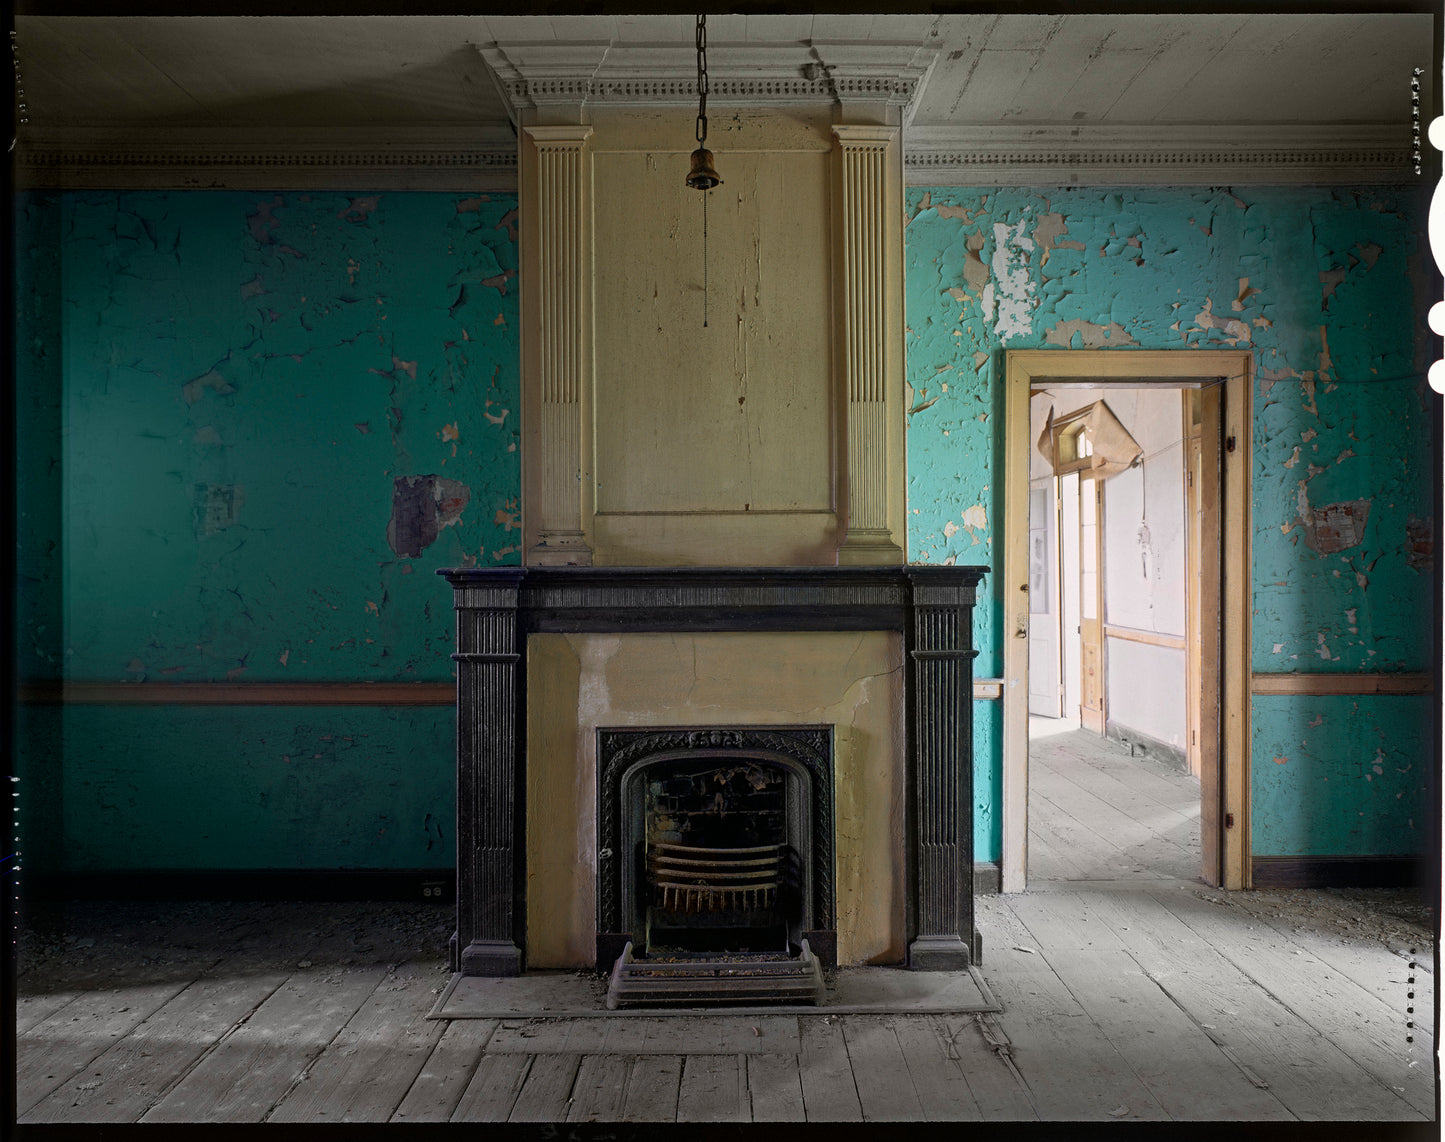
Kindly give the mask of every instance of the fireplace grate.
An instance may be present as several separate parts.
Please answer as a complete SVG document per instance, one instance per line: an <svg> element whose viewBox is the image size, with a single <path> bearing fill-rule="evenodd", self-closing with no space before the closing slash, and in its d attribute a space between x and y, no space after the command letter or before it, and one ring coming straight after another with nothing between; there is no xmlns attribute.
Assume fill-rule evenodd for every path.
<svg viewBox="0 0 1445 1142"><path fill-rule="evenodd" d="M648 874L654 889L654 905L664 911L691 915L732 911L769 912L775 907L782 872L785 846L774 845L739 848L706 848L660 843L649 845Z"/></svg>

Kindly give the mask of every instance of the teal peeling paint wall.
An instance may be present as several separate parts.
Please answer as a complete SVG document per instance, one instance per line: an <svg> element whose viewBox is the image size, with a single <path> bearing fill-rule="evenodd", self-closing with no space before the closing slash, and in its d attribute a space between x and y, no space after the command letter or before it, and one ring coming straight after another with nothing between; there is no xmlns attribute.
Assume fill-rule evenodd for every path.
<svg viewBox="0 0 1445 1142"><path fill-rule="evenodd" d="M1256 700L1252 718L1255 766L1252 846L1259 855L1414 855L1422 852L1431 837L1427 793L1429 781L1432 694L1309 697L1262 696Z"/></svg>
<svg viewBox="0 0 1445 1142"><path fill-rule="evenodd" d="M445 681L452 678L450 592L433 572L444 565L519 563L518 376L515 195L180 192L71 192L23 196L17 218L17 315L20 670L23 678L89 681ZM362 866L449 866L453 855L432 829L453 816L450 710L248 708L242 711L94 708L23 719L21 774L59 765L68 864L76 868ZM298 727L326 725L332 740L361 743L323 765L303 759ZM268 825L267 806L286 809ZM221 828L230 813L243 827Z"/></svg>
<svg viewBox="0 0 1445 1142"><path fill-rule="evenodd" d="M1421 670L1431 662L1429 430L1424 382L1422 242L1424 203L1415 193L1388 189L1010 189L912 188L905 197L909 560L1002 565L993 536L1003 517L1003 352L1012 348L1243 348L1256 353L1252 652L1255 670ZM1354 764L1360 743L1348 734L1314 738L1320 767L1281 786L1257 733L1253 761L1255 854L1375 852L1372 839L1326 826L1312 811L1313 797L1335 797L1323 776ZM978 760L988 776L976 784L976 858L1000 857L1001 741L979 702ZM1002 611L996 574L978 610L976 674L993 677L1002 671ZM1430 715L1418 701L1401 708L1403 739L1421 740ZM1263 735L1281 704L1294 715L1295 699L1256 702ZM1419 810L1419 782L1394 787ZM1295 848L1268 847L1285 836Z"/></svg>

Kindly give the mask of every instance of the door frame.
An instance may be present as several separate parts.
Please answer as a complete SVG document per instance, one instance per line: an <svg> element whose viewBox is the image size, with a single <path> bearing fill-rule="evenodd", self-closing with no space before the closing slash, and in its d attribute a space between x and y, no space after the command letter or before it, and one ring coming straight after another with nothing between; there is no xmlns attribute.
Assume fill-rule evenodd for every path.
<svg viewBox="0 0 1445 1142"><path fill-rule="evenodd" d="M1206 434L1216 431L1222 490L1220 507L1221 599L1218 678L1219 718L1217 837L1201 837L1205 845L1217 848L1221 888L1250 888L1249 784L1250 766L1250 532L1253 356L1249 351L1211 350L1006 350L1004 535L1001 589L1005 632L1004 647L1001 889L1005 892L1024 891L1027 871L1028 725L1028 577L1030 388L1069 383L1100 386L1155 383L1168 386L1222 383L1222 418L1203 427ZM1208 829L1210 813L1201 813L1201 831ZM1207 670L1201 686L1212 685Z"/></svg>

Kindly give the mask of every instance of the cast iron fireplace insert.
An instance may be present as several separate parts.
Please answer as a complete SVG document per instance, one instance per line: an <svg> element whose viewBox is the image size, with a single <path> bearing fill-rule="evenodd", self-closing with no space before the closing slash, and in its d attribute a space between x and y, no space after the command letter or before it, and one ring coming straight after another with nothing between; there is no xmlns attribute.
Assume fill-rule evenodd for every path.
<svg viewBox="0 0 1445 1142"><path fill-rule="evenodd" d="M804 938L825 965L836 961L833 879L833 726L827 725L712 726L599 728L596 732L598 777L597 969L609 970L630 941L639 955L800 953Z"/></svg>
<svg viewBox="0 0 1445 1142"><path fill-rule="evenodd" d="M987 567L905 565L783 568L517 567L441 569L455 591L457 679L457 929L451 944L451 970L469 975L517 975L525 969L526 640L533 632L900 631L905 647L906 937L909 966L933 970L960 969L977 959L980 944L974 924L972 859L972 615L977 587Z"/></svg>

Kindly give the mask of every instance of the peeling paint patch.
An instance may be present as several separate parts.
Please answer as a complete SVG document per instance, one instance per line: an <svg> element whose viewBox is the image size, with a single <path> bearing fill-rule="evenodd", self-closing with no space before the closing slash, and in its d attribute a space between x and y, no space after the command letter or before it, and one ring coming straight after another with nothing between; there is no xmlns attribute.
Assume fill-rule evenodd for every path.
<svg viewBox="0 0 1445 1142"><path fill-rule="evenodd" d="M463 511L470 499L470 490L464 483L432 474L394 478L392 512L387 528L387 542L396 555L415 558L436 539L441 529L459 522Z"/></svg>
<svg viewBox="0 0 1445 1142"><path fill-rule="evenodd" d="M1212 299L1206 297L1202 309L1194 318L1196 326L1202 330L1218 329L1225 334L1224 341L1231 345L1250 344L1252 335L1250 326L1240 319L1216 317L1212 311Z"/></svg>
<svg viewBox="0 0 1445 1142"><path fill-rule="evenodd" d="M235 525L241 507L244 501L244 489L238 485L215 485L202 483L195 486L193 493L193 508L195 532L200 537L209 536Z"/></svg>
<svg viewBox="0 0 1445 1142"><path fill-rule="evenodd" d="M1059 346L1090 349L1133 345L1137 344L1134 338L1115 321L1105 325L1080 319L1072 319L1058 323L1046 332L1045 342ZM1077 337L1079 344L1073 344Z"/></svg>
<svg viewBox="0 0 1445 1142"><path fill-rule="evenodd" d="M987 514L984 504L974 504L962 513L963 525L973 531L986 530L988 526Z"/></svg>
<svg viewBox="0 0 1445 1142"><path fill-rule="evenodd" d="M186 382L182 387L182 396L188 405L193 405L209 390L219 395L229 395L237 390L213 367L205 373Z"/></svg>
<svg viewBox="0 0 1445 1142"><path fill-rule="evenodd" d="M1306 545L1320 554L1330 554L1360 545L1364 539L1364 531L1372 503L1368 498L1329 504L1302 511L1298 521L1304 530Z"/></svg>
<svg viewBox="0 0 1445 1142"><path fill-rule="evenodd" d="M376 195L349 198L347 207L337 213L337 217L344 221L355 223L367 222L370 216L378 209L380 196Z"/></svg>
<svg viewBox="0 0 1445 1142"><path fill-rule="evenodd" d="M1407 566L1418 572L1430 572L1433 568L1433 519L1411 515L1406 524L1406 543L1405 558Z"/></svg>
<svg viewBox="0 0 1445 1142"><path fill-rule="evenodd" d="M1005 344L1012 338L1031 335L1035 287L1028 265L1036 243L1024 232L1029 219L1025 218L1011 226L1005 223L994 223L995 250L990 263L993 280L985 289L984 308L994 314L994 329L1001 342Z"/></svg>

